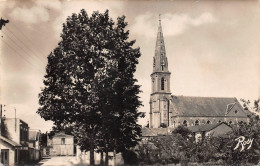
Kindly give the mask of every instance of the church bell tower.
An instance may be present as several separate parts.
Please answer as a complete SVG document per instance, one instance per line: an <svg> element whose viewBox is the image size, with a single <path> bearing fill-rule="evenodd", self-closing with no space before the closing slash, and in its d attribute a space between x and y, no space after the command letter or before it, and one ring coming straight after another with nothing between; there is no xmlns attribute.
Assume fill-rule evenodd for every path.
<svg viewBox="0 0 260 166"><path fill-rule="evenodd" d="M168 69L168 61L166 55L165 47L162 29L160 15L159 17L159 25L158 30L155 50L155 54L153 58L153 71L151 75L151 86L150 107L150 114L149 127L152 128L156 128L168 126L170 125L170 110L169 112L171 92L170 89L170 76L171 74Z"/></svg>

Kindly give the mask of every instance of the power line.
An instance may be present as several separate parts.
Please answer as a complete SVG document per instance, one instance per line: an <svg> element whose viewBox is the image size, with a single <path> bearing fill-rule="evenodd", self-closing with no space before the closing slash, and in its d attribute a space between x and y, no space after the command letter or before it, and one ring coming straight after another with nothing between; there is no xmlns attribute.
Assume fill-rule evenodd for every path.
<svg viewBox="0 0 260 166"><path fill-rule="evenodd" d="M21 49L33 59L34 58L36 57L31 55L25 50L25 49L18 44L17 45L16 41L12 40L14 39L12 38L3 31L2 31L13 43ZM43 61L38 61L42 64L40 65L45 65L41 62ZM37 60L38 60L38 59L37 58Z"/></svg>
<svg viewBox="0 0 260 166"><path fill-rule="evenodd" d="M21 49L33 59L34 58L36 59L34 60L39 60L39 62L43 65L44 65L42 61L37 58L36 57L38 56L34 56L32 55L23 48L25 47L22 47L18 44L17 43L15 40L16 39L14 39L8 35L5 31L1 31L14 43L15 43L16 47L17 46Z"/></svg>
<svg viewBox="0 0 260 166"><path fill-rule="evenodd" d="M28 39L27 35L24 34L22 30L21 32L21 29L18 28L13 22L14 21L10 21L9 24L10 25L13 27L19 32L30 42L31 42L32 46L34 42L29 38ZM35 46L36 49L44 56L46 55L39 49L37 49L39 48ZM7 18L4 14L4 18L5 16L8 20L8 16Z"/></svg>
<svg viewBox="0 0 260 166"><path fill-rule="evenodd" d="M11 46L6 42L3 40L2 40L10 49L17 53L17 56L18 54L21 58L22 59L26 62L32 66L29 67L33 67L32 68L37 70L42 74L44 74L42 71L35 66L33 65L35 64L33 64L25 58L18 52L14 49L11 47L13 46Z"/></svg>
<svg viewBox="0 0 260 166"><path fill-rule="evenodd" d="M37 53L30 49L30 47L23 42L23 41L18 38L20 37L17 37L14 35L12 31L7 28L6 29L8 32L9 30L11 34L22 43L23 43L23 44L25 47L26 48L32 52L32 53L36 55L38 54ZM39 59L41 61L42 61L40 57ZM35 56L37 57L39 56ZM39 58L37 58L37 59L38 59Z"/></svg>

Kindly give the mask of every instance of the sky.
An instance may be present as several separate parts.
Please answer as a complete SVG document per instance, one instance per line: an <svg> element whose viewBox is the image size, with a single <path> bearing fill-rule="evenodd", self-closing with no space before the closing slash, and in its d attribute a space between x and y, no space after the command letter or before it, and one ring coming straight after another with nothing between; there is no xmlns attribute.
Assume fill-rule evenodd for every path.
<svg viewBox="0 0 260 166"><path fill-rule="evenodd" d="M140 47L141 54L135 75L142 90L140 96L144 106L138 109L142 112L146 112L146 118L140 119L139 123L145 126L149 117L149 103L151 88L152 61L155 49L155 43L158 26L158 17L161 13L162 26L171 77L171 91L173 95L194 96L229 97L234 97L252 100L257 99L260 93L259 87L260 65L259 51L260 41L260 17L259 4L257 0L242 1L230 0L223 1L219 0L205 1L196 0L184 1L169 0L161 1L97 1L69 0L63 1L39 0L11 1L0 0L0 17L11 20L0 32L0 52L1 58L0 85L0 103L4 105L4 115L12 119L15 115L28 123L31 129L38 129L44 132L50 130L53 122L45 122L36 112L39 107L38 102L38 95L43 87L43 80L47 63L47 56L58 44L62 30L62 25L72 13L77 13L84 8L90 16L93 11L103 12L108 8L110 17L115 20L119 16L125 15L128 23L127 29L130 30L130 40L136 40L134 47Z"/></svg>

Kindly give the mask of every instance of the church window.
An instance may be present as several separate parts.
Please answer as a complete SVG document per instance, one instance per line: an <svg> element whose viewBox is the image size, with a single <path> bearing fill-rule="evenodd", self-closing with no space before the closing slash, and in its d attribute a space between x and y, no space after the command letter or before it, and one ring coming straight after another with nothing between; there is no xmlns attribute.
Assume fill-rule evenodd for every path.
<svg viewBox="0 0 260 166"><path fill-rule="evenodd" d="M235 114L237 114L237 112L239 111L235 110Z"/></svg>
<svg viewBox="0 0 260 166"><path fill-rule="evenodd" d="M219 120L219 124L220 123L223 121Z"/></svg>
<svg viewBox="0 0 260 166"><path fill-rule="evenodd" d="M156 103L156 101L153 101L152 107L154 108Z"/></svg>
<svg viewBox="0 0 260 166"><path fill-rule="evenodd" d="M153 58L154 62L153 60L153 67L155 67L155 58Z"/></svg>
<svg viewBox="0 0 260 166"><path fill-rule="evenodd" d="M162 77L161 82L161 90L164 90L164 81L165 81L164 77Z"/></svg>
<svg viewBox="0 0 260 166"><path fill-rule="evenodd" d="M229 124L230 125L234 122L230 121Z"/></svg>
<svg viewBox="0 0 260 166"><path fill-rule="evenodd" d="M196 120L195 122L195 126L198 125L199 125L199 120Z"/></svg>
<svg viewBox="0 0 260 166"><path fill-rule="evenodd" d="M208 119L207 124L210 124L210 120L209 121Z"/></svg>
<svg viewBox="0 0 260 166"><path fill-rule="evenodd" d="M163 71L164 70L164 66L162 64L161 66L161 70Z"/></svg>
<svg viewBox="0 0 260 166"><path fill-rule="evenodd" d="M185 126L187 126L187 121L185 119L183 122L184 127Z"/></svg>

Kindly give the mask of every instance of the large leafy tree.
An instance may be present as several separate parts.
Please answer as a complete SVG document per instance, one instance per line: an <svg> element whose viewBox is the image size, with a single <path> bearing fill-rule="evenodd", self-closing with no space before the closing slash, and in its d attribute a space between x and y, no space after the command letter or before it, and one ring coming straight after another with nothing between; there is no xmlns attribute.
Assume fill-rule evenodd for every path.
<svg viewBox="0 0 260 166"><path fill-rule="evenodd" d="M141 130L140 125L137 125L137 118L143 114L137 112L137 108L142 104L139 100L138 94L140 93L139 87L141 86L134 84L138 81L134 78L134 73L136 70L137 59L140 55L139 49L133 49L132 47L135 41L126 42L129 37L129 31L124 30L127 25L128 24L124 21L125 17L117 18L117 24L114 30L114 35L118 38L114 42L114 47L113 49L114 53L112 57L114 63L114 67L109 70L107 70L109 75L113 76L103 82L103 94L101 95L101 99L103 104L102 119L102 133L101 131L102 138L106 138L105 141L101 140L99 148L101 151L105 148L105 151L110 150L124 151L126 149L135 146L139 140L137 136L141 135Z"/></svg>
<svg viewBox="0 0 260 166"><path fill-rule="evenodd" d="M140 126L136 124L137 118L141 115L136 110L141 104L137 95L140 93L140 86L136 85L137 80L133 78L140 53L139 49L131 48L136 41L128 41L129 31L124 30L127 24L124 20L124 16L118 18L116 24L109 16L109 12L102 13L94 12L90 18L84 9L78 15L74 14L70 17L68 17L66 22L63 26L62 39L54 50L48 57L48 63L44 83L45 86L39 96L39 102L41 106L37 112L46 120L52 120L56 126L61 128L74 127L74 134L82 150L90 150L90 164L94 165L94 149L102 150L112 148L120 150L136 145L140 132Z"/></svg>

